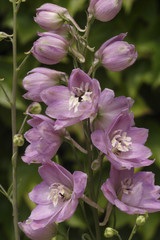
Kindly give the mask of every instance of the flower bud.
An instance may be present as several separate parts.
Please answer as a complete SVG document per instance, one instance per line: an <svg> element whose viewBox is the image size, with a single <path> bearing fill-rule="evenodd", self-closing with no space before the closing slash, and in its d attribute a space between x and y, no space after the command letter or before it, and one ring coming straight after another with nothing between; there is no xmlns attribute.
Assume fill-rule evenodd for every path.
<svg viewBox="0 0 160 240"><path fill-rule="evenodd" d="M24 145L24 139L22 134L16 134L15 136L14 134L13 141L14 145L19 147Z"/></svg>
<svg viewBox="0 0 160 240"><path fill-rule="evenodd" d="M39 62L50 65L55 64L61 61L66 54L67 54L69 43L66 39L61 36L60 35L49 32L45 32L45 33L38 34L41 36L36 42L35 40L33 47L32 52L34 56Z"/></svg>
<svg viewBox="0 0 160 240"><path fill-rule="evenodd" d="M104 235L106 238L110 238L117 234L117 231L110 227L107 227L105 230Z"/></svg>
<svg viewBox="0 0 160 240"><path fill-rule="evenodd" d="M42 110L42 109L41 105L37 102L33 102L32 105L31 103L27 109L26 114L28 113L35 114L40 114Z"/></svg>
<svg viewBox="0 0 160 240"><path fill-rule="evenodd" d="M43 90L48 88L59 84L60 80L63 80L66 76L64 72L62 72L46 68L42 67L38 67L33 69L28 73L28 74L23 80L23 85L26 90L28 90L28 92L23 95L24 98L35 101L42 101L40 95Z"/></svg>
<svg viewBox="0 0 160 240"><path fill-rule="evenodd" d="M146 217L142 215L138 216L136 220L136 224L137 226L141 226L145 224L146 220Z"/></svg>
<svg viewBox="0 0 160 240"><path fill-rule="evenodd" d="M126 42L122 41L126 35L127 34L121 34L119 35L114 37L105 42L95 54L95 60L96 62L98 58L100 62L106 69L107 69L111 71L120 71L130 66L136 61L137 57L137 53L135 50L135 46Z"/></svg>
<svg viewBox="0 0 160 240"><path fill-rule="evenodd" d="M52 31L56 30L61 27L64 22L63 16L68 16L69 14L66 8L61 7L57 5L49 3L45 3L47 4L43 4L40 8L37 9L36 17L34 19L37 24L39 24L40 27L48 31Z"/></svg>
<svg viewBox="0 0 160 240"><path fill-rule="evenodd" d="M8 35L8 34L4 32L0 32L0 41L1 41L6 38L12 37L12 35Z"/></svg>
<svg viewBox="0 0 160 240"><path fill-rule="evenodd" d="M97 19L103 22L106 22L111 20L117 15L121 8L122 2L122 0L91 0L88 10L88 12L92 15Z"/></svg>

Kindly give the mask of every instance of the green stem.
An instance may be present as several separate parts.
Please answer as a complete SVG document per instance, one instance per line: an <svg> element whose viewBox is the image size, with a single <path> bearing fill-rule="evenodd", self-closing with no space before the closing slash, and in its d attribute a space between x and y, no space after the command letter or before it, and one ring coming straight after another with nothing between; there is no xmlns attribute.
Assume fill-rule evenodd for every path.
<svg viewBox="0 0 160 240"><path fill-rule="evenodd" d="M12 96L12 105L11 109L12 127L12 140L13 142L13 138L16 133L16 102L17 82L17 25L16 27L17 23L16 6L16 2L17 1L13 0L13 38L12 42L13 48L13 77ZM18 148L12 143L12 167L13 187L13 219L15 235L15 240L19 240L20 239L19 235L18 222L18 218L17 199L17 164Z"/></svg>
<svg viewBox="0 0 160 240"><path fill-rule="evenodd" d="M20 7L22 0L19 0L19 1L16 7L16 15ZM14 1L15 0L13 0L13 1Z"/></svg>
<svg viewBox="0 0 160 240"><path fill-rule="evenodd" d="M18 132L18 134L22 134L23 129L28 117L28 116L27 114L24 118L24 119L20 128Z"/></svg>
<svg viewBox="0 0 160 240"><path fill-rule="evenodd" d="M0 186L0 191L10 202L12 205L12 200L8 194L5 190L1 184Z"/></svg>
<svg viewBox="0 0 160 240"><path fill-rule="evenodd" d="M88 154L88 181L90 193L90 197L95 203L96 195L95 197L94 185L93 172L91 166L93 159L92 150L92 146L90 136L90 119L88 119L84 121L84 133L86 138L86 142ZM98 213L96 209L92 208L93 215L94 219L96 234L96 240L100 240L101 239L100 232L99 224Z"/></svg>
<svg viewBox="0 0 160 240"><path fill-rule="evenodd" d="M122 240L121 236L117 233L116 236L117 236L119 240Z"/></svg>
<svg viewBox="0 0 160 240"><path fill-rule="evenodd" d="M128 240L131 240L134 234L136 233L137 229L137 225L135 224L129 237Z"/></svg>
<svg viewBox="0 0 160 240"><path fill-rule="evenodd" d="M5 89L1 83L0 82L0 86L5 96L7 101L10 105L12 108L12 103L6 91L5 90Z"/></svg>
<svg viewBox="0 0 160 240"><path fill-rule="evenodd" d="M86 222L88 229L92 237L92 239L96 240L93 233L88 220L85 210L84 206L84 202L80 202L81 207L83 215L84 215L84 218Z"/></svg>
<svg viewBox="0 0 160 240"><path fill-rule="evenodd" d="M19 66L18 65L17 71L20 71L23 66L29 57L31 53L31 52L27 54Z"/></svg>
<svg viewBox="0 0 160 240"><path fill-rule="evenodd" d="M100 189L101 184L102 180L103 165L103 159L104 155L100 155L100 160L99 158L100 162L100 168L98 182L97 190L96 197L96 202L98 200Z"/></svg>

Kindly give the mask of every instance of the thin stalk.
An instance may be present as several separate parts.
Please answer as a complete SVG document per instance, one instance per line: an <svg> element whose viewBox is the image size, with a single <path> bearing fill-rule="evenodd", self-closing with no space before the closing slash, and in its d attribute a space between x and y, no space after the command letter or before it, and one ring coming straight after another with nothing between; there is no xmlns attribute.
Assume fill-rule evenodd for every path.
<svg viewBox="0 0 160 240"><path fill-rule="evenodd" d="M20 7L22 0L19 0L19 1L16 7L16 15ZM14 1L15 0L13 0L13 1Z"/></svg>
<svg viewBox="0 0 160 240"><path fill-rule="evenodd" d="M27 114L24 118L24 119L20 128L18 132L18 134L22 134L23 129L28 117L28 116Z"/></svg>
<svg viewBox="0 0 160 240"><path fill-rule="evenodd" d="M87 216L85 211L84 204L83 202L80 202L80 207L81 205L82 212L84 216L84 218L86 222L90 235L91 233L92 239L96 240L93 233L88 220Z"/></svg>
<svg viewBox="0 0 160 240"><path fill-rule="evenodd" d="M27 54L19 66L18 65L17 71L20 71L24 64L25 64L31 53L31 52Z"/></svg>
<svg viewBox="0 0 160 240"><path fill-rule="evenodd" d="M17 1L13 0L12 4L13 6L13 38L12 42L13 50L13 73L12 100L11 114L12 124L12 140L13 142L13 138L16 133L16 102L17 82L17 27L16 2ZM13 219L15 235L15 240L19 240L20 239L19 234L18 223L18 218L17 199L17 164L18 148L12 142L12 167L13 187Z"/></svg>
<svg viewBox="0 0 160 240"><path fill-rule="evenodd" d="M100 189L102 179L103 165L103 156L100 156L100 168L98 182L97 190L96 197L96 202L98 200Z"/></svg>
<svg viewBox="0 0 160 240"><path fill-rule="evenodd" d="M87 151L76 142L69 134L64 138L70 141L78 150L85 154L87 154Z"/></svg>
<svg viewBox="0 0 160 240"><path fill-rule="evenodd" d="M116 210L114 205L113 210L113 219L114 217L113 227L115 230L116 226Z"/></svg>
<svg viewBox="0 0 160 240"><path fill-rule="evenodd" d="M119 240L122 240L121 236L117 233L116 236L117 236Z"/></svg>
<svg viewBox="0 0 160 240"><path fill-rule="evenodd" d="M0 185L0 191L10 202L12 205L12 200L9 195L3 187L4 186Z"/></svg>
<svg viewBox="0 0 160 240"><path fill-rule="evenodd" d="M132 239L134 234L136 233L137 229L137 225L135 224L129 237L128 240L131 240Z"/></svg>
<svg viewBox="0 0 160 240"><path fill-rule="evenodd" d="M103 213L104 211L104 209L96 203L87 197L87 196L84 195L80 198L89 205L95 208L99 211Z"/></svg>
<svg viewBox="0 0 160 240"><path fill-rule="evenodd" d="M1 83L0 82L0 86L5 96L7 101L10 105L12 108L12 103L6 91L5 90L5 89Z"/></svg>

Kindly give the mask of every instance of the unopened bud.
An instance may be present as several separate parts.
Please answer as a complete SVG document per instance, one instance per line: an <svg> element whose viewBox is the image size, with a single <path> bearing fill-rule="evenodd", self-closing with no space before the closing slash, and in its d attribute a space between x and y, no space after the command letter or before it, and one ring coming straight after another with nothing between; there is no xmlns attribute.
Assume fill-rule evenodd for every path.
<svg viewBox="0 0 160 240"><path fill-rule="evenodd" d="M48 31L53 31L59 29L65 21L63 18L64 16L68 16L69 14L66 8L61 7L57 5L49 3L46 3L41 6L41 7L37 9L36 17L34 18L35 22L39 24L39 26Z"/></svg>
<svg viewBox="0 0 160 240"><path fill-rule="evenodd" d="M26 112L27 113L36 114L40 114L42 110L42 108L40 104L41 103L35 102L34 102L30 105L29 106Z"/></svg>
<svg viewBox="0 0 160 240"><path fill-rule="evenodd" d="M3 39L11 37L13 35L8 35L8 34L4 32L0 32L0 41L4 40Z"/></svg>
<svg viewBox="0 0 160 240"><path fill-rule="evenodd" d="M92 15L97 19L103 22L106 22L111 20L117 15L121 8L122 4L122 0L97 0L93 1L90 1L90 6L89 4L88 12Z"/></svg>
<svg viewBox="0 0 160 240"><path fill-rule="evenodd" d="M146 220L146 217L142 215L141 215L137 217L136 222L137 226L141 226L145 224Z"/></svg>
<svg viewBox="0 0 160 240"><path fill-rule="evenodd" d="M22 134L16 134L15 136L14 134L13 141L14 145L18 146L19 147L24 145L24 139Z"/></svg>
<svg viewBox="0 0 160 240"><path fill-rule="evenodd" d="M38 40L34 42L32 50L32 52L35 58L41 63L49 65L56 64L62 60L64 58L68 51L69 43L65 38L59 35L52 32L42 32L44 33L39 33L39 36L41 36Z"/></svg>
<svg viewBox="0 0 160 240"><path fill-rule="evenodd" d="M112 228L108 227L105 229L104 235L106 238L110 238L114 236L115 235L117 235L117 231Z"/></svg>

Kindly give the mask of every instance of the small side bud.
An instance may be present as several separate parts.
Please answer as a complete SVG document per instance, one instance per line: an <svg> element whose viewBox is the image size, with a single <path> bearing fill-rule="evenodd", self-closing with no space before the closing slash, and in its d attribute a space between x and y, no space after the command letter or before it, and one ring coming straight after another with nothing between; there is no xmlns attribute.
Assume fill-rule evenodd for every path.
<svg viewBox="0 0 160 240"><path fill-rule="evenodd" d="M42 108L40 104L41 103L35 102L32 103L32 105L31 103L27 109L26 113L36 114L40 114L42 110Z"/></svg>
<svg viewBox="0 0 160 240"><path fill-rule="evenodd" d="M114 236L115 234L116 236L118 232L112 228L111 227L107 227L105 230L104 235L106 238L110 238Z"/></svg>
<svg viewBox="0 0 160 240"><path fill-rule="evenodd" d="M142 215L141 215L137 217L136 221L136 225L139 226L143 226L144 225L146 221L146 217Z"/></svg>
<svg viewBox="0 0 160 240"><path fill-rule="evenodd" d="M22 134L16 134L15 136L14 134L13 141L14 145L18 146L19 147L24 145L24 138Z"/></svg>
<svg viewBox="0 0 160 240"><path fill-rule="evenodd" d="M0 41L4 40L3 39L12 37L12 35L8 35L8 34L4 32L0 32Z"/></svg>

